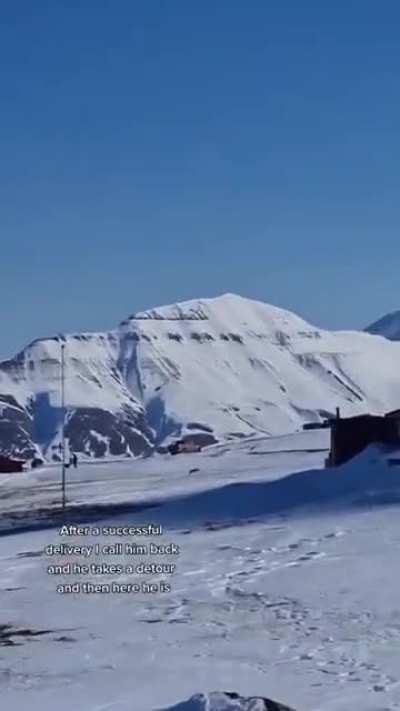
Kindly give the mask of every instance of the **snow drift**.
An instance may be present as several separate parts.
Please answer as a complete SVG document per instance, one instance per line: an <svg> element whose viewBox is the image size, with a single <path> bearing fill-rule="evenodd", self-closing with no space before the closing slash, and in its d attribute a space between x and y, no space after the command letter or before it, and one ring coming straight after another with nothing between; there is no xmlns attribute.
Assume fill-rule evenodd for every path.
<svg viewBox="0 0 400 711"><path fill-rule="evenodd" d="M216 488L167 499L152 509L157 521L166 528L191 530L195 528L205 527L210 529L232 525L236 526L269 516L310 513L332 510L376 506L398 505L400 501L400 467L390 465L391 455L385 449L372 445L352 460L338 467L300 471L273 480L230 483ZM128 513L126 523L132 519Z"/></svg>

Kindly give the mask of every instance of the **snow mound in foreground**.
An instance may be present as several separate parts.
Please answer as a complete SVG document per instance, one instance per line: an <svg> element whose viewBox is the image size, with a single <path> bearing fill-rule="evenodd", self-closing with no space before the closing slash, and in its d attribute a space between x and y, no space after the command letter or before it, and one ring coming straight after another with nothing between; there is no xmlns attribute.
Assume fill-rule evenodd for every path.
<svg viewBox="0 0 400 711"><path fill-rule="evenodd" d="M279 703L266 698L254 697L248 698L240 697L238 694L225 692L223 693L214 692L210 694L202 694L196 695L186 701L163 711L291 711L290 708Z"/></svg>
<svg viewBox="0 0 400 711"><path fill-rule="evenodd" d="M371 446L352 460L339 467L319 470L308 470L294 473L275 480L251 482L230 483L217 488L172 499L163 503L158 509L158 520L165 525L210 525L229 521L238 524L240 521L302 509L314 510L322 507L345 507L398 504L400 500L400 482L399 467L389 467L386 453L377 446Z"/></svg>

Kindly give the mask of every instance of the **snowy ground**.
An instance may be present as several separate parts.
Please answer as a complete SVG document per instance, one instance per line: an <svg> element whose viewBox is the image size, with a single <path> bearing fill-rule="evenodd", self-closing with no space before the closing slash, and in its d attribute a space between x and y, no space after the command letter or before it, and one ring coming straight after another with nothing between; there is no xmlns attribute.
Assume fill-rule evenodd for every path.
<svg viewBox="0 0 400 711"><path fill-rule="evenodd" d="M95 503L104 515L118 505L124 510L126 504L131 511L133 504L141 505L194 491L208 490L229 482L274 478L286 473L322 465L329 446L328 429L272 438L265 437L253 438L230 445L217 445L209 448L202 453L182 456L160 455L146 459L82 464L76 469L67 469L67 495L72 507L79 508L91 508ZM21 475L0 475L0 531L15 527L33 525L40 519L42 525L48 518L53 519L54 507L60 506L60 466L51 466L47 468L27 472Z"/></svg>
<svg viewBox="0 0 400 711"><path fill-rule="evenodd" d="M325 431L215 448L204 454L120 464L88 465L76 471L70 492L94 525L90 507L104 503L101 525L163 523L162 543L173 542L181 546L170 594L59 595L54 591L58 581L45 573L50 560L41 553L46 545L63 543L87 545L100 542L98 537L59 537L57 527L6 534L6 527L23 525L24 515L30 526L41 517L40 511L56 500L55 469L1 480L0 490L3 534L0 538L0 688L2 708L18 711L148 711L167 709L199 692L235 691L247 696L270 696L301 711L393 710L400 707L400 607L398 591L400 540L400 468L389 468L374 451L342 470L321 470L327 444ZM154 507L139 512L132 507L152 499ZM131 509L112 511L122 502L131 502ZM201 469L189 476L190 468Z"/></svg>

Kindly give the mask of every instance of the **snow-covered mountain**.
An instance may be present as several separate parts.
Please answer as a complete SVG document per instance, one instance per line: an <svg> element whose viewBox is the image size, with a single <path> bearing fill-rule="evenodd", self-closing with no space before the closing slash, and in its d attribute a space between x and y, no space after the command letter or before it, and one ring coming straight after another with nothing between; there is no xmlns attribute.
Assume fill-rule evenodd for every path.
<svg viewBox="0 0 400 711"><path fill-rule="evenodd" d="M176 436L197 435L209 442L239 438L257 433L278 434L298 430L305 421L317 421L334 412L338 405L344 414L370 411L380 413L400 407L399 344L365 333L324 331L314 327L293 313L229 293L217 298L194 300L137 313L125 320L113 332L80 334L37 340L11 360L0 363L0 393L4 419L0 421L0 448L4 451L29 457L39 448L49 459L58 457L62 414L60 404L60 365L61 343L65 344L65 375L67 414L66 434L71 450L93 457L136 455L147 453Z"/></svg>
<svg viewBox="0 0 400 711"><path fill-rule="evenodd" d="M400 311L396 311L386 315L366 328L366 332L377 335L383 336L392 341L400 341Z"/></svg>

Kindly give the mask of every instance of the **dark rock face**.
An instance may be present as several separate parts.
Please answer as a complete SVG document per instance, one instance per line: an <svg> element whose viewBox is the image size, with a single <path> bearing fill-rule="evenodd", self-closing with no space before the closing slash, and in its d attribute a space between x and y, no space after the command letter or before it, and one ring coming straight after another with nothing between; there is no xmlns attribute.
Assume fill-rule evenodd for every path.
<svg viewBox="0 0 400 711"><path fill-rule="evenodd" d="M247 708L246 707L246 703L250 709L250 705L257 701L261 702L260 707L260 711L263 707L264 711L294 711L293 709L280 703L265 697L250 697L246 698L240 697L240 695L234 692L224 692L227 697L232 700L238 701L244 704L243 709Z"/></svg>
<svg viewBox="0 0 400 711"><path fill-rule="evenodd" d="M70 451L83 454L94 458L127 456L132 457L149 455L154 449L154 432L147 422L145 414L124 405L119 412L115 413L95 407L83 407L67 412L65 434ZM0 454L26 460L43 459L42 451L49 460L59 461L61 457L59 444L53 444L49 449L45 444L52 440L60 426L62 415L60 408L51 407L44 397L36 397L28 409L19 404L13 396L0 394Z"/></svg>
<svg viewBox="0 0 400 711"><path fill-rule="evenodd" d="M127 411L117 414L96 408L81 408L72 413L68 418L65 430L66 437L69 441L69 447L73 452L88 454L96 458L107 456L136 456L149 453L152 449L151 438L152 434L144 421L140 421L136 413Z"/></svg>
<svg viewBox="0 0 400 711"><path fill-rule="evenodd" d="M111 332L106 334L85 334L71 335L65 339L64 376L66 412L62 409L61 396L62 355L60 339L41 339L35 341L9 361L0 362L0 398L0 454L32 460L39 458L56 461L61 459L62 424L65 416L65 435L67 442L67 451L93 458L148 455L154 449L155 433L142 402L143 396L140 383L135 384L131 371L137 371L135 354L130 352L125 364L119 361L122 348L119 337Z"/></svg>
<svg viewBox="0 0 400 711"><path fill-rule="evenodd" d="M243 697L234 692L214 692L210 694L197 694L187 701L168 708L161 711L294 711L292 708L265 697Z"/></svg>
<svg viewBox="0 0 400 711"><path fill-rule="evenodd" d="M32 418L30 414L26 409L19 405L13 396L7 395L0 395L0 452L5 455L18 457L26 460L31 459L37 455L37 449L33 441L32 426Z"/></svg>

